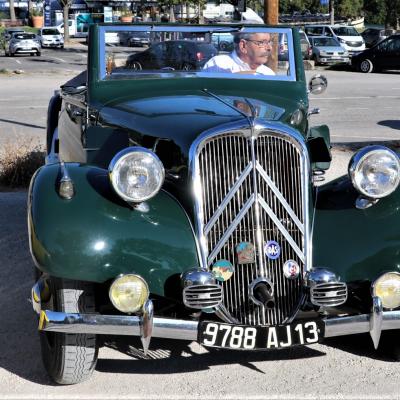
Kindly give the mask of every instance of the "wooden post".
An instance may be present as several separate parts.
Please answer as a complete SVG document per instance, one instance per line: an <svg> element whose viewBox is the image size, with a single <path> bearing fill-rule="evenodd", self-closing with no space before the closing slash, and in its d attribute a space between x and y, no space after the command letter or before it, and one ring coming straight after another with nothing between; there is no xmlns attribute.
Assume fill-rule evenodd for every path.
<svg viewBox="0 0 400 400"><path fill-rule="evenodd" d="M264 22L268 25L278 25L279 5L279 0L264 0ZM278 35L273 35L274 37L272 38L273 42L273 49L267 63L269 67L275 71L277 71L278 67L278 59L277 50L279 45L278 40Z"/></svg>
<svg viewBox="0 0 400 400"><path fill-rule="evenodd" d="M279 7L279 0L264 0L264 20L266 24L271 25L277 25L278 23Z"/></svg>
<svg viewBox="0 0 400 400"><path fill-rule="evenodd" d="M334 10L334 0L330 0L329 3L330 20L330 24L333 25L334 25L335 21Z"/></svg>

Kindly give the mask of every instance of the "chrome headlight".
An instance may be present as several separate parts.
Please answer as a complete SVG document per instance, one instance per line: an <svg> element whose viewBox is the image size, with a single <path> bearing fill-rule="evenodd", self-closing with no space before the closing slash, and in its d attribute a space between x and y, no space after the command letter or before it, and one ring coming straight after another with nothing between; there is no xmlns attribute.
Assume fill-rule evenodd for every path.
<svg viewBox="0 0 400 400"><path fill-rule="evenodd" d="M396 272L390 272L384 274L377 279L372 286L373 296L377 296L381 299L383 308L392 309L400 307L400 274Z"/></svg>
<svg viewBox="0 0 400 400"><path fill-rule="evenodd" d="M139 203L149 199L156 195L160 189L164 181L164 168L158 157L152 151L139 147L131 147L123 150L116 154L112 160L109 167L109 174L112 185L117 194L127 202Z"/></svg>
<svg viewBox="0 0 400 400"><path fill-rule="evenodd" d="M367 146L355 154L351 160L349 166L349 172L353 185L360 193L368 198L377 199L387 196L393 192L398 187L400 176L400 165L399 158L395 152L383 146Z"/></svg>

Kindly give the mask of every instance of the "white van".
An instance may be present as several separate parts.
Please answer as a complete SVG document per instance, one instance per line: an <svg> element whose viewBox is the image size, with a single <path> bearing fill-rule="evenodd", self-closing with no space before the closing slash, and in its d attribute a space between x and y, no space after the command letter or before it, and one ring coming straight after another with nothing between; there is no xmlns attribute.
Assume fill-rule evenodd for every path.
<svg viewBox="0 0 400 400"><path fill-rule="evenodd" d="M340 43L341 47L348 51L350 56L361 52L365 50L365 43L363 38L357 31L353 26L339 25L305 25L305 31L308 36L327 36L336 38Z"/></svg>
<svg viewBox="0 0 400 400"><path fill-rule="evenodd" d="M69 32L69 36L72 37L76 36L77 31L76 22L75 20L70 19L68 20ZM56 26L59 32L63 35L64 35L64 22L62 22L62 23Z"/></svg>

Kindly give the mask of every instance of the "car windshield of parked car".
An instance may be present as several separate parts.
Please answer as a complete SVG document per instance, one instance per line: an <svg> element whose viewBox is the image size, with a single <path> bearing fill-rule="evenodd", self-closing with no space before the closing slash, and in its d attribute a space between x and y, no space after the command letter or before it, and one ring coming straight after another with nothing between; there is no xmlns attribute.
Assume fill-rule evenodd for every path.
<svg viewBox="0 0 400 400"><path fill-rule="evenodd" d="M25 34L17 33L13 35L14 40L15 39L22 40L31 39L35 39L36 35L34 34Z"/></svg>
<svg viewBox="0 0 400 400"><path fill-rule="evenodd" d="M327 37L322 37L324 38L313 38L313 45L318 47L335 47L340 46L340 44L336 39Z"/></svg>
<svg viewBox="0 0 400 400"><path fill-rule="evenodd" d="M247 79L296 80L292 32L289 28L251 28L211 26L207 27L184 27L146 26L100 26L99 33L100 61L101 78L106 80L117 79L168 78L172 75L187 78L195 76L210 77L223 77ZM109 39L111 33L116 40L111 41Z"/></svg>
<svg viewBox="0 0 400 400"><path fill-rule="evenodd" d="M333 30L336 35L341 36L360 36L360 35L354 27L344 26L342 27L334 27Z"/></svg>
<svg viewBox="0 0 400 400"><path fill-rule="evenodd" d="M56 29L43 29L41 32L42 35L59 35L59 31Z"/></svg>

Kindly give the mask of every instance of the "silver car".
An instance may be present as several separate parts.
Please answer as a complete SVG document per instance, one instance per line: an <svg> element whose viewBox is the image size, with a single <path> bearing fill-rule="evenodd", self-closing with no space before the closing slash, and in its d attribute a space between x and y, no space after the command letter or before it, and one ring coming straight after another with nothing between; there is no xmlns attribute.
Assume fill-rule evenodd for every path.
<svg viewBox="0 0 400 400"><path fill-rule="evenodd" d="M40 42L38 38L35 34L29 33L25 33L17 32L13 33L10 39L6 44L5 51L5 56L13 56L17 54L28 54L40 56L41 54L41 47Z"/></svg>
<svg viewBox="0 0 400 400"><path fill-rule="evenodd" d="M339 41L332 37L320 36L309 36L310 43L312 47L312 54L311 58L315 61L315 64L327 64L348 63L350 62L349 53L340 45Z"/></svg>

